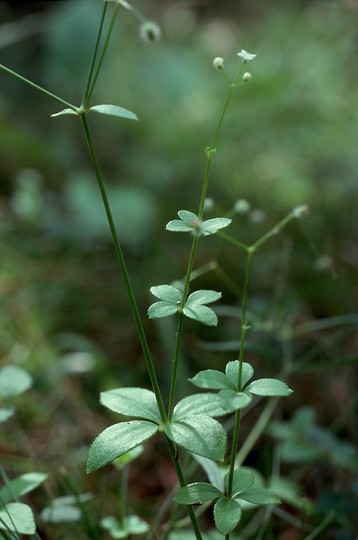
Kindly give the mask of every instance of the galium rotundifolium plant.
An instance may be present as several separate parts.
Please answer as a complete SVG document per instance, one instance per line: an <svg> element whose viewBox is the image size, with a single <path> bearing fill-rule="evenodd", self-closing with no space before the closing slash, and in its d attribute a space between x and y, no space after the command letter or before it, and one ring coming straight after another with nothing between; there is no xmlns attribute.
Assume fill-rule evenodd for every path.
<svg viewBox="0 0 358 540"><path fill-rule="evenodd" d="M244 353L246 336L250 326L247 316L247 304L254 253L270 238L285 226L290 220L302 216L305 207L296 208L274 228L249 247L224 232L232 220L224 216L205 220L203 216L212 164L221 128L231 100L237 87L250 81L251 74L243 68L257 56L244 50L238 53L241 63L234 78L230 78L224 68L224 59L214 58L213 65L222 75L227 87L227 93L211 144L205 149L206 162L198 211L178 210L178 219L171 220L166 227L169 232L188 233L191 242L185 276L181 283L154 285L150 291L157 300L149 307L148 316L153 319L169 316L177 317L170 389L168 404L164 403L153 359L149 347L112 213L104 179L94 142L90 123L96 114L107 115L126 120L138 120L135 113L117 105L109 104L92 104L92 97L98 81L116 18L121 7L129 11L140 21L140 35L150 42L160 37L160 29L125 0L104 2L97 35L80 106L73 104L1 64L0 69L40 92L65 107L51 116L59 121L69 116L78 118L81 124L109 226L118 263L120 269L142 349L151 388L118 388L102 392L99 401L110 410L129 418L105 429L94 441L89 450L86 472L91 473L112 462L140 448L145 441L157 434L163 435L177 475L180 488L175 497L175 503L186 505L195 540L203 539L194 505L210 501L214 502L214 517L217 530L228 540L241 519L241 501L248 501L257 505L277 503L279 498L269 490L257 485L254 474L248 469L237 465L236 460L238 449L241 411L251 403L254 396L287 396L292 392L285 383L274 379L252 380L254 370L245 360ZM204 391L190 395L176 403L177 379L185 318L210 326L218 325L217 315L210 305L221 298L221 292L210 290L190 291L199 241L215 234L244 250L247 261L242 300L242 313L239 358L228 363L224 371L203 370L191 379L193 384ZM224 472L220 481L213 483L198 482L188 484L182 463L180 449L219 464ZM119 522L109 516L100 523L118 538L144 532L143 522L133 517L122 514ZM234 426L229 452L227 434L222 424L216 419L229 414L234 414ZM106 27L109 3L113 9ZM172 522L168 527L168 532L175 526Z"/></svg>

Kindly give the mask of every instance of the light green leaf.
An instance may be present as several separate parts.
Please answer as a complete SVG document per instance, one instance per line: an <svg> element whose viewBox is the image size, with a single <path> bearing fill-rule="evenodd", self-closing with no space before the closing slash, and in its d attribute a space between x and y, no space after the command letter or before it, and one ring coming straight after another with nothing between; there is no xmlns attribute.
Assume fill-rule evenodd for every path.
<svg viewBox="0 0 358 540"><path fill-rule="evenodd" d="M257 395L264 396L289 396L293 391L288 387L286 383L275 379L265 378L267 379L259 379L251 383L247 386L245 390Z"/></svg>
<svg viewBox="0 0 358 540"><path fill-rule="evenodd" d="M79 115L74 110L70 108L67 108L51 115L51 117L56 117L64 115Z"/></svg>
<svg viewBox="0 0 358 540"><path fill-rule="evenodd" d="M207 220L202 224L201 230L203 235L205 236L214 234L219 230L226 227L231 224L232 220L227 218L215 218Z"/></svg>
<svg viewBox="0 0 358 540"><path fill-rule="evenodd" d="M238 494L236 498L239 499L244 500L251 503L260 505L273 504L280 504L280 500L278 496L272 491L265 488L250 488Z"/></svg>
<svg viewBox="0 0 358 540"><path fill-rule="evenodd" d="M181 220L189 224L191 224L194 220L194 222L198 220L199 220L198 216L194 213L190 211L185 210L181 210L177 213Z"/></svg>
<svg viewBox="0 0 358 540"><path fill-rule="evenodd" d="M133 387L135 388L119 388L103 392L100 395L100 401L102 405L115 412L126 416L137 417L160 423L161 419L159 410L154 393L148 389Z"/></svg>
<svg viewBox="0 0 358 540"><path fill-rule="evenodd" d="M224 535L228 534L234 530L240 521L242 513L242 511L239 503L235 500L224 497L221 497L216 503L214 507L214 517L216 528Z"/></svg>
<svg viewBox="0 0 358 540"><path fill-rule="evenodd" d="M205 306L199 305L188 307L184 307L183 312L185 316L192 319L202 323L208 326L217 326L218 322L217 317L215 313L212 309Z"/></svg>
<svg viewBox="0 0 358 540"><path fill-rule="evenodd" d="M101 520L100 525L103 529L107 530L112 537L116 539L126 538L131 534L135 535L142 534L148 531L149 527L148 524L137 516L132 515L130 516L125 516L121 523L117 518L110 516L106 517Z"/></svg>
<svg viewBox="0 0 358 540"><path fill-rule="evenodd" d="M240 390L243 388L252 377L254 373L254 371L251 365L245 362L242 363L242 388L240 389L237 387L239 379L240 362L237 360L229 362L226 366L225 371L227 376L233 385L235 389Z"/></svg>
<svg viewBox="0 0 358 540"><path fill-rule="evenodd" d="M218 392L218 396L221 402L222 407L229 410L234 411L244 408L252 401L252 396L247 392L237 392L233 390L229 389L225 389Z"/></svg>
<svg viewBox="0 0 358 540"><path fill-rule="evenodd" d="M237 494L249 488L254 484L255 480L255 474L249 469L242 467L235 469L233 478L232 493ZM224 483L227 489L229 477L229 473L225 474Z"/></svg>
<svg viewBox="0 0 358 540"><path fill-rule="evenodd" d="M204 414L211 417L219 417L233 412L235 409L231 408L227 408L223 406L218 395L213 393L197 393L184 398L174 407L174 420L177 421L191 414Z"/></svg>
<svg viewBox="0 0 358 540"><path fill-rule="evenodd" d="M6 505L6 507L0 510L0 529L30 535L36 533L36 527L33 514L31 508L26 504L14 502Z"/></svg>
<svg viewBox="0 0 358 540"><path fill-rule="evenodd" d="M21 368L16 366L9 365L4 367L0 369L0 399L6 400L18 395L22 393L32 386L32 377L28 373L28 372Z"/></svg>
<svg viewBox="0 0 358 540"><path fill-rule="evenodd" d="M121 107L114 105L106 104L99 105L90 107L89 111L92 111L101 114L113 116L127 119L132 120L138 120L137 115L131 111Z"/></svg>
<svg viewBox="0 0 358 540"><path fill-rule="evenodd" d="M0 490L0 502L5 505L9 502L21 497L27 493L33 490L37 487L47 478L47 474L34 472L26 473L13 480L7 482Z"/></svg>
<svg viewBox="0 0 358 540"><path fill-rule="evenodd" d="M160 302L156 302L149 307L148 312L148 317L151 319L159 318L172 315L176 313L178 311L179 305L177 305L170 303L162 301L158 301Z"/></svg>
<svg viewBox="0 0 358 540"><path fill-rule="evenodd" d="M2 423L6 421L11 417L12 417L15 411L15 408L10 406L8 407L6 407L0 408L0 423Z"/></svg>
<svg viewBox="0 0 358 540"><path fill-rule="evenodd" d="M46 523L58 524L59 523L68 523L80 521L82 514L81 510L78 506L68 505L69 504L61 506L62 505L52 505L45 508L41 511L40 516L42 521Z"/></svg>
<svg viewBox="0 0 358 540"><path fill-rule="evenodd" d="M150 288L150 292L156 297L163 301L176 304L181 302L183 294L181 290L171 285L160 285L158 286L154 286Z"/></svg>
<svg viewBox="0 0 358 540"><path fill-rule="evenodd" d="M104 430L94 441L89 450L87 465L87 472L90 473L95 471L137 446L155 434L159 426L146 421L136 420L135 421L125 422L116 424Z"/></svg>
<svg viewBox="0 0 358 540"><path fill-rule="evenodd" d="M180 220L175 219L177 220L172 220L167 223L166 226L166 230L173 232L191 232L193 231L193 227Z"/></svg>
<svg viewBox="0 0 358 540"><path fill-rule="evenodd" d="M214 302L220 299L222 295L221 292L210 290L199 290L190 294L185 304L185 307L192 307L202 305Z"/></svg>
<svg viewBox="0 0 358 540"><path fill-rule="evenodd" d="M196 454L218 461L222 461L225 456L227 439L225 431L219 422L205 415L190 415L165 427L165 434L175 443Z"/></svg>
<svg viewBox="0 0 358 540"><path fill-rule="evenodd" d="M184 487L180 489L174 499L176 503L188 505L195 504L202 504L202 503L214 500L222 496L222 492L212 485L208 483L202 482L197 482Z"/></svg>
<svg viewBox="0 0 358 540"><path fill-rule="evenodd" d="M192 379L189 379L194 385L200 388L217 389L217 390L224 389L228 389L233 388L233 385L225 374L217 370L208 369L201 371L195 375Z"/></svg>

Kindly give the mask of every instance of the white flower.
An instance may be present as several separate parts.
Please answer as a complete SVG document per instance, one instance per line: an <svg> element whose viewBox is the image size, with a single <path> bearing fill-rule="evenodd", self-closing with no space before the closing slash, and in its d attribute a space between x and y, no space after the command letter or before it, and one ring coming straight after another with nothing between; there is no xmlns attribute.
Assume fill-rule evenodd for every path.
<svg viewBox="0 0 358 540"><path fill-rule="evenodd" d="M246 62L253 60L255 57L256 59L256 54L253 54L248 52L243 49L238 54L239 58L240 57Z"/></svg>
<svg viewBox="0 0 358 540"><path fill-rule="evenodd" d="M251 80L252 76L250 72L245 72L242 77L242 80L245 82L247 82Z"/></svg>
<svg viewBox="0 0 358 540"><path fill-rule="evenodd" d="M215 59L214 57L213 64L214 68L218 70L222 69L224 65L224 59L221 57L216 57Z"/></svg>

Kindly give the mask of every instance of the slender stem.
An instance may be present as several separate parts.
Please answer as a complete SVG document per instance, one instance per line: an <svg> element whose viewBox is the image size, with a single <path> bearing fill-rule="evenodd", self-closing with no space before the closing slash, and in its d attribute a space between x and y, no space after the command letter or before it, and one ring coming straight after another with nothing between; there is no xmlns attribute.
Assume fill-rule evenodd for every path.
<svg viewBox="0 0 358 540"><path fill-rule="evenodd" d="M85 99L84 108L87 107L92 96L97 80L99 74L102 66L105 55L106 54L112 31L114 26L115 20L119 10L120 4L116 3L112 16L105 40L99 60L89 88L87 92L86 101Z"/></svg>
<svg viewBox="0 0 358 540"><path fill-rule="evenodd" d="M280 233L285 226L291 221L296 218L296 216L293 210L273 227L265 234L253 244L249 247L254 251L257 251L259 247L272 237Z"/></svg>
<svg viewBox="0 0 358 540"><path fill-rule="evenodd" d="M142 23L148 22L147 21L147 19L141 14L139 10L138 10L134 7L124 0L119 0L119 4L129 11Z"/></svg>
<svg viewBox="0 0 358 540"><path fill-rule="evenodd" d="M335 518L336 517L336 513L332 511L333 512L329 512L325 518L309 535L304 538L304 540L313 540L320 536L321 534Z"/></svg>
<svg viewBox="0 0 358 540"><path fill-rule="evenodd" d="M181 487L185 487L187 484L180 462L177 455L177 451L175 446L173 442L168 438L166 438L168 445L173 464L176 470L176 473ZM202 536L193 507L189 505L187 508L188 512L192 525L195 536L197 540L202 540Z"/></svg>
<svg viewBox="0 0 358 540"><path fill-rule="evenodd" d="M0 69L16 78L17 79L35 89L46 95L59 103L77 112L78 111L77 107L56 95L50 92L44 88L36 84L30 80L22 76L16 72L7 67L0 63Z"/></svg>
<svg viewBox="0 0 358 540"><path fill-rule="evenodd" d="M84 108L86 108L88 104L88 98L94 70L95 65L103 28L107 7L108 3L104 2L103 8L98 31L94 48L92 56L89 70L86 84L81 106Z"/></svg>
<svg viewBox="0 0 358 540"><path fill-rule="evenodd" d="M130 305L135 322L139 338L142 348L146 365L153 390L155 394L161 417L164 423L167 419L160 389L148 345L138 308L132 287L122 250L120 244L117 234L102 174L94 146L92 137L86 115L80 115L81 120L93 165L99 186L108 222L117 259L122 275L127 292Z"/></svg>

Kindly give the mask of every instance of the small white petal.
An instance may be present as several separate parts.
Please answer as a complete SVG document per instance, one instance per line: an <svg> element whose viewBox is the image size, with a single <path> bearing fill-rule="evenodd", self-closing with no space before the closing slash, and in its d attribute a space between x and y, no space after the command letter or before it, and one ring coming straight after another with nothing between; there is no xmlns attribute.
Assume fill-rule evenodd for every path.
<svg viewBox="0 0 358 540"><path fill-rule="evenodd" d="M253 54L248 52L243 49L238 54L238 56L242 58L243 60L248 61L246 62L253 60L255 57L256 59L256 54Z"/></svg>
<svg viewBox="0 0 358 540"><path fill-rule="evenodd" d="M222 69L224 65L224 59L221 57L216 57L215 59L214 57L213 64L214 68L218 70Z"/></svg>

